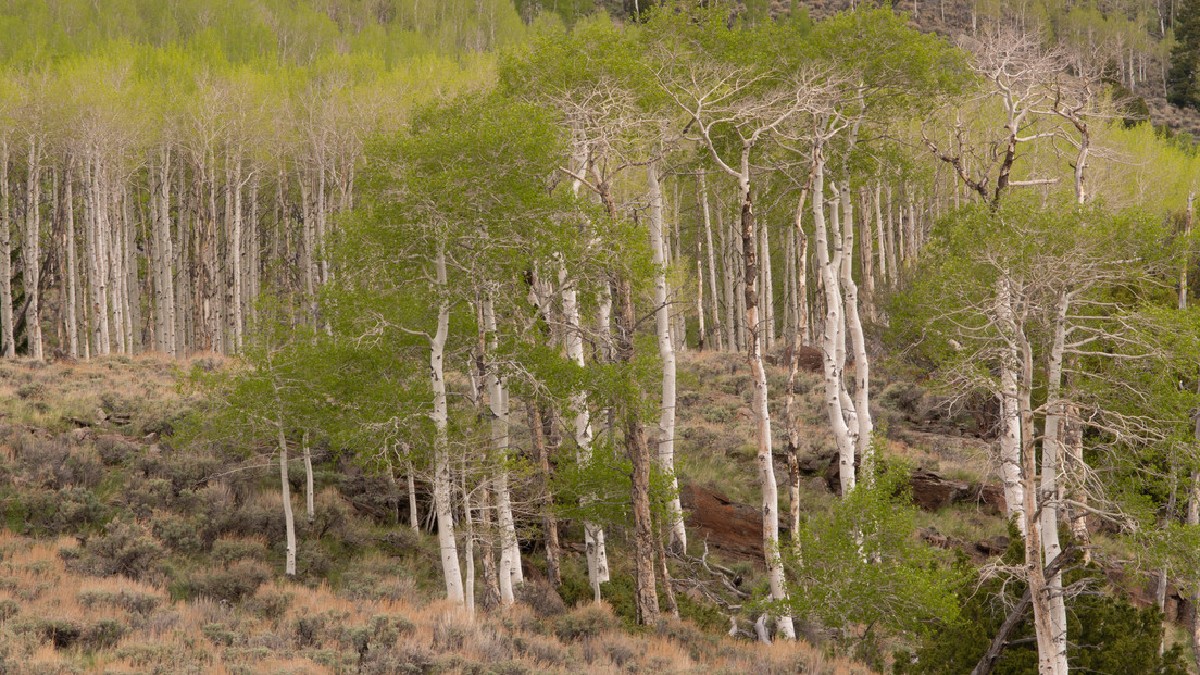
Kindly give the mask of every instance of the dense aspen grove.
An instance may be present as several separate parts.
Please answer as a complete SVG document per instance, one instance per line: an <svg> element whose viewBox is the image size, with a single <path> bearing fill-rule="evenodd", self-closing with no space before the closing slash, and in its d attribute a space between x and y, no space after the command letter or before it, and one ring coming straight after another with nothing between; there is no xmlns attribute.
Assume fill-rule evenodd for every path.
<svg viewBox="0 0 1200 675"><path fill-rule="evenodd" d="M433 521L447 599L471 612L519 603L531 554L555 585L563 557L579 546L594 600L609 597L614 557L631 560L636 622L652 626L679 609L677 577L710 564L707 545L686 528L677 463L687 464L676 422L683 405L677 373L686 353L735 352L747 373L755 474L741 477L761 500L762 583L712 599L726 618L767 642L821 627L865 640L887 635L897 672L1091 672L1182 672L1182 649L1142 649L1119 667L1077 644L1089 576L1118 559L1155 582L1161 609L1169 580L1192 605L1200 595L1200 464L1195 417L1199 349L1193 209L1200 168L1192 138L1147 119L1172 102L1191 106L1200 5L1195 0L839 3L336 0L0 0L0 346L6 359L67 360L156 352L180 359L211 351L236 365L191 379L208 396L194 433L275 448L286 523L286 574L295 575L298 554L289 478L293 450L305 465L307 515L313 514L312 448L333 448L406 488L408 526ZM981 569L934 554L912 537L900 465L891 459L880 397L905 378L929 386L949 410L980 410L989 454L981 471L999 484L1014 548ZM835 457L838 506L821 518L803 510L801 456L827 448ZM811 372L820 423L802 421ZM1192 648L1200 655L1200 622L1192 622Z"/></svg>

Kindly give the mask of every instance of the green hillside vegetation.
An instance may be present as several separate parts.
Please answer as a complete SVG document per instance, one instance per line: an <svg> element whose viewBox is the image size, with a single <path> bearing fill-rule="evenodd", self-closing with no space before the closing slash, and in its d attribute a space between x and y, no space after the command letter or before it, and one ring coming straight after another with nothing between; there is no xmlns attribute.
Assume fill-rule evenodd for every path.
<svg viewBox="0 0 1200 675"><path fill-rule="evenodd" d="M907 3L474 0L0 1L0 568L0 672L605 672L1186 673L1200 655L1200 422L1195 203L1200 164L1190 131L1198 96L1198 2Z"/></svg>

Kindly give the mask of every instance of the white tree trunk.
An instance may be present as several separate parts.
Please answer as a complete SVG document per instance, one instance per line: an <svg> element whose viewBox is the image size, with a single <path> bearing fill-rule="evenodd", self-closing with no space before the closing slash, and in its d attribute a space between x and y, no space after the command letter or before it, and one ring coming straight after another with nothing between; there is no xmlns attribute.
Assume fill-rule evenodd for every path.
<svg viewBox="0 0 1200 675"><path fill-rule="evenodd" d="M157 201L156 217L152 225L155 245L155 280L157 319L159 330L159 346L167 355L177 356L176 318L176 303L173 267L175 253L172 238L172 231L170 215L170 148L165 146L160 150L160 158L156 168L158 173L157 190L151 197Z"/></svg>
<svg viewBox="0 0 1200 675"><path fill-rule="evenodd" d="M25 200L25 222L24 239L22 243L23 277L26 305L26 332L28 355L35 360L43 361L43 347L40 320L40 147L37 137L30 135L29 142L27 168L28 173Z"/></svg>
<svg viewBox="0 0 1200 675"><path fill-rule="evenodd" d="M512 509L507 464L507 455L509 448L510 422L507 387L495 364L488 362L486 372L489 408L491 413L491 441L499 464L495 478L495 486L497 497L497 517L500 530L500 560L498 575L501 603L506 607L515 601L514 588L520 581L520 569L521 563ZM497 326L492 296L490 290L483 301L484 328L487 334L487 350L490 357L498 349Z"/></svg>
<svg viewBox="0 0 1200 675"><path fill-rule="evenodd" d="M870 481L873 476L873 454L872 445L873 423L869 408L869 364L859 307L858 287L852 276L852 267L855 229L851 193L848 186L842 186L842 197L846 222L842 225L844 237L841 286L844 296L844 313L855 364L855 386L853 400L853 415L856 425L854 436L864 479Z"/></svg>
<svg viewBox="0 0 1200 675"><path fill-rule="evenodd" d="M11 248L12 224L10 220L11 212L9 178L10 152L7 139L0 137L0 327L4 358L15 358L15 344L12 289Z"/></svg>
<svg viewBox="0 0 1200 675"><path fill-rule="evenodd" d="M407 463L407 484L409 508L409 526L415 532L420 531L417 507L417 500L415 490L415 469L411 458Z"/></svg>
<svg viewBox="0 0 1200 675"><path fill-rule="evenodd" d="M314 523L315 519L314 478L313 471L311 449L309 442L309 436L306 430L302 435L302 456L305 469L306 485L306 515L307 521L310 525ZM389 476L391 476L390 469Z"/></svg>
<svg viewBox="0 0 1200 675"><path fill-rule="evenodd" d="M465 587L464 592L465 608L469 616L473 616L475 611L475 582L476 570L474 553L477 539L472 511L472 502L466 480L467 471L464 465L461 477L461 491L463 508L464 528L464 558L465 572L464 579Z"/></svg>
<svg viewBox="0 0 1200 675"><path fill-rule="evenodd" d="M736 286L733 258L730 254L730 246L727 241L728 233L723 221L722 211L717 208L716 213L717 228L721 249L723 291L725 315L724 326L724 340L726 348L732 351L740 351L740 346L737 333L738 322L736 318L737 307L735 286Z"/></svg>
<svg viewBox="0 0 1200 675"><path fill-rule="evenodd" d="M1063 405L1060 399L1066 323L1071 296L1064 292L1060 297L1056 312L1055 329L1047 366L1047 409L1043 437L1040 485L1040 524L1044 565L1049 565L1062 551L1059 535L1060 490L1058 478L1063 456L1063 449L1060 435ZM1056 675L1066 673L1067 629L1065 603L1062 592L1062 575L1060 571L1046 580L1054 651L1053 657Z"/></svg>
<svg viewBox="0 0 1200 675"><path fill-rule="evenodd" d="M756 423L757 459L762 501L762 532L765 560L768 572L770 597L773 601L785 601L787 596L784 566L779 551L778 494L772 446L773 441L768 399L768 385L762 355L765 336L759 313L757 251L759 246L750 188L749 145L744 143L741 160L741 173L739 177L740 227L745 281L745 323L748 335L747 354L753 383L752 410ZM796 639L790 614L777 616L777 628L784 639Z"/></svg>
<svg viewBox="0 0 1200 675"><path fill-rule="evenodd" d="M286 562L285 573L289 576L296 576L297 552L297 546L294 519L290 493L290 486L288 478L288 454L282 406L276 390L276 398L279 409L277 421L277 436L281 485L281 493L285 522L286 554Z"/></svg>
<svg viewBox="0 0 1200 675"><path fill-rule="evenodd" d="M568 358L582 369L585 364L577 294L574 283L568 280L565 267L560 267L559 274L563 308L563 318L567 328L564 332L564 343ZM603 528L593 523L585 521L584 525L586 554L589 580L596 601L600 601L600 584L608 580L609 574ZM591 446L593 435L586 391L580 391L573 395L571 405L574 415L574 435L577 451L577 462L584 467L591 461Z"/></svg>
<svg viewBox="0 0 1200 675"><path fill-rule="evenodd" d="M243 273L242 269L244 249L242 191L243 186L242 175L242 162L239 155L234 161L232 193L233 191L232 221L229 245L229 261L232 266L230 281L232 285L230 300L232 339L234 351L240 354L243 348Z"/></svg>
<svg viewBox="0 0 1200 675"><path fill-rule="evenodd" d="M713 335L717 351L725 351L725 330L722 320L718 299L716 266L712 232L711 213L707 184L705 175L702 171L699 178L702 214L708 255L709 286L713 324Z"/></svg>
<svg viewBox="0 0 1200 675"><path fill-rule="evenodd" d="M662 396L660 416L660 433L657 457L660 468L669 479L671 495L666 514L670 528L670 546L677 551L686 551L686 534L678 491L678 482L675 476L674 457L676 406L676 358L670 332L670 314L668 300L669 293L666 276L665 250L663 238L663 201L657 163L650 163L647 173L650 207L650 235L653 263L656 269L654 298L659 352L662 362Z"/></svg>
<svg viewBox="0 0 1200 675"><path fill-rule="evenodd" d="M431 386L433 393L433 407L432 418L435 428L433 496L437 519L439 548L448 601L461 605L465 604L463 581L458 557L453 516L451 467L448 428L448 414L447 391L444 373L444 357L449 328L450 306L445 296L448 282L446 257L443 243L438 242L436 254L436 291L439 296L437 328L430 345Z"/></svg>
<svg viewBox="0 0 1200 675"><path fill-rule="evenodd" d="M763 342L762 347L764 351L773 350L776 344L776 320L773 272L771 264L769 228L763 223L758 223L761 239L761 247L760 268L762 277L761 290L761 301L763 329Z"/></svg>
<svg viewBox="0 0 1200 675"><path fill-rule="evenodd" d="M64 301L67 348L68 355L72 358L78 358L80 354L79 346L77 309L78 295L77 285L78 281L77 273L78 269L77 257L73 184L74 180L73 161L70 161L63 177L64 181L65 229L64 242L66 250L65 255L66 297ZM0 177L4 173L0 171Z"/></svg>
<svg viewBox="0 0 1200 675"><path fill-rule="evenodd" d="M826 411L839 453L839 475L842 497L849 495L856 485L855 468L855 447L843 408L842 391L843 365L842 328L844 324L838 270L841 261L830 255L830 237L825 214L825 188L823 147L815 143L814 149L812 198L814 222L814 246L817 265L821 276L825 305L825 316L821 343Z"/></svg>
<svg viewBox="0 0 1200 675"><path fill-rule="evenodd" d="M876 231L875 238L878 253L876 259L879 272L879 279L886 284L891 284L887 251L887 238L882 209L882 185L877 181L873 192Z"/></svg>

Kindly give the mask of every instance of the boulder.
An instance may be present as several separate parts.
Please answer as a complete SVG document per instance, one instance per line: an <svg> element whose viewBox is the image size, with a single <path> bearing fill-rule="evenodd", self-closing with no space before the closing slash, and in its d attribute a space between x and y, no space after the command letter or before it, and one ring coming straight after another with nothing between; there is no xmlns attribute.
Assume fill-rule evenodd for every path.
<svg viewBox="0 0 1200 675"><path fill-rule="evenodd" d="M735 502L716 489L694 485L682 485L680 491L681 502L687 513L686 524L693 534L703 540L707 540L710 547L724 554L750 558L763 561L763 547L761 513L757 507Z"/></svg>

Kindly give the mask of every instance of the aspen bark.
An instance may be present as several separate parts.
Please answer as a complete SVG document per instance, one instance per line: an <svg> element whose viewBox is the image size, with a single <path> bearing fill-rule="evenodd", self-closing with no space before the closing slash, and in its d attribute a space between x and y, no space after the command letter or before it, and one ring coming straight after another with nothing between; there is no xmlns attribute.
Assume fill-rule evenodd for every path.
<svg viewBox="0 0 1200 675"><path fill-rule="evenodd" d="M761 237L761 247L760 268L762 276L761 291L761 296L763 331L763 337L762 350L767 351L774 349L776 341L776 324L775 299L773 273L771 261L769 227L764 223L758 223Z"/></svg>
<svg viewBox="0 0 1200 675"><path fill-rule="evenodd" d="M306 430L302 435L302 456L305 469L306 487L306 512L307 522L311 525L315 522L314 478L312 462L311 447L309 441L309 435ZM390 469L389 476L391 476Z"/></svg>
<svg viewBox="0 0 1200 675"><path fill-rule="evenodd" d="M41 171L40 158L41 149L38 137L30 135L27 153L27 182L25 196L25 227L22 245L23 281L26 300L26 320L25 327L28 355L35 360L43 360L40 301L40 175Z"/></svg>
<svg viewBox="0 0 1200 675"><path fill-rule="evenodd" d="M1019 396L1017 371L1020 361L1020 355L1017 350L1017 329L1013 307L1015 300L1014 280L1004 274L997 280L997 293L996 310L1000 332L1007 343L1004 355L1001 359L1000 368L1000 467L1008 518L1015 521L1022 535L1027 535L1026 529L1024 483L1022 479L1022 420L1019 408Z"/></svg>
<svg viewBox="0 0 1200 675"><path fill-rule="evenodd" d="M873 448L872 444L873 422L869 407L869 362L859 308L860 299L858 287L852 276L852 267L855 229L851 193L848 186L844 185L841 190L846 221L843 226L844 240L842 256L843 260L841 286L844 296L845 318L855 364L855 386L852 405L854 422L853 431L864 480L873 481Z"/></svg>
<svg viewBox="0 0 1200 675"><path fill-rule="evenodd" d="M475 573L476 569L474 553L477 542L477 538L472 510L472 502L466 479L467 474L465 460L460 475L461 483L460 487L463 509L464 539L464 564L465 568L464 579L464 598L466 611L469 616L473 616L475 611Z"/></svg>
<svg viewBox="0 0 1200 675"><path fill-rule="evenodd" d="M647 173L650 205L650 234L653 263L655 267L655 287L654 296L659 352L662 363L662 394L660 414L660 434L658 446L657 459L660 469L670 482L671 498L667 506L667 514L672 550L686 551L686 535L674 466L674 452L676 409L676 356L670 333L670 318L664 242L663 203L657 163L650 163Z"/></svg>
<svg viewBox="0 0 1200 675"><path fill-rule="evenodd" d="M9 176L10 154L7 138L0 138L0 328L2 332L3 354L5 358L15 358L15 339L13 319L12 275L11 264L11 236L12 232Z"/></svg>
<svg viewBox="0 0 1200 675"><path fill-rule="evenodd" d="M177 334L177 303L174 279L174 261L175 257L170 212L170 167L171 153L169 147L164 147L160 153L158 192L158 218L154 224L156 246L159 256L157 291L161 330L161 342L164 352L173 357L179 355L179 342Z"/></svg>
<svg viewBox="0 0 1200 675"><path fill-rule="evenodd" d="M1181 266L1179 274L1177 300L1177 307L1180 311L1187 309L1188 295L1188 274L1191 263L1190 256L1187 256ZM1183 236L1185 240L1191 237L1193 221L1193 206L1195 193L1188 194L1183 227Z"/></svg>
<svg viewBox="0 0 1200 675"><path fill-rule="evenodd" d="M1059 537L1060 489L1058 478L1063 455L1062 440L1060 436L1063 406L1061 390L1066 321L1071 299L1070 293L1062 292L1056 310L1053 339L1047 365L1047 412L1043 434L1040 484L1040 534L1045 566L1062 551ZM1060 572L1046 579L1047 604L1050 611L1053 651L1050 655L1057 673L1066 673L1067 629L1065 603L1062 592L1062 576Z"/></svg>
<svg viewBox="0 0 1200 675"><path fill-rule="evenodd" d="M283 407L279 397L278 389L276 389L276 403L278 407L277 420L277 441L278 445L282 503L285 521L286 557L285 573L289 576L296 576L297 548L294 519L290 493L290 484L288 478L288 454L283 413Z"/></svg>
<svg viewBox="0 0 1200 675"><path fill-rule="evenodd" d="M568 280L566 268L560 266L559 273L565 327L564 344L568 358L581 368L585 365L577 292L574 283ZM600 584L609 580L607 556L603 528L593 523L584 521L585 543L589 580L596 601L600 601ZM593 436L587 392L580 391L573 395L570 407L574 413L574 435L578 463L585 467L591 460L591 447ZM607 316L600 320L607 325ZM601 308L603 316L604 304Z"/></svg>
<svg viewBox="0 0 1200 675"><path fill-rule="evenodd" d="M1088 495L1086 485L1087 469L1084 458L1083 425L1077 406L1073 404L1065 404L1063 410L1060 435L1065 452L1063 466L1072 486L1070 493L1073 500L1078 506L1073 506L1070 523L1072 534L1078 546L1083 549L1083 560L1085 564L1091 561L1090 533L1087 521L1087 513Z"/></svg>
<svg viewBox="0 0 1200 675"><path fill-rule="evenodd" d="M899 272L897 250L897 239L896 226L893 218L894 210L893 189L889 183L886 189L887 198L886 221L885 233L886 237L886 248L887 268L891 274L890 279L891 286L895 287L899 280Z"/></svg>
<svg viewBox="0 0 1200 675"><path fill-rule="evenodd" d="M482 534L482 560L484 584L485 588L483 605L487 607L495 607L500 605L501 597L498 569L495 552L495 546L494 525L495 517L490 486L490 481L484 481L481 486L480 505L479 511L481 516L480 527Z"/></svg>
<svg viewBox="0 0 1200 675"><path fill-rule="evenodd" d="M713 334L717 351L724 351L726 343L725 327L722 321L718 300L716 267L715 258L716 258L713 241L711 215L707 183L705 173L701 172L699 176L702 215L708 254L709 289L713 322Z"/></svg>
<svg viewBox="0 0 1200 675"><path fill-rule="evenodd" d="M741 343L738 338L737 327L738 323L736 318L737 306L735 298L735 277L726 228L723 221L722 210L718 208L716 212L717 230L719 234L722 264L722 276L724 300L725 318L724 327L726 348L735 351L740 351Z"/></svg>
<svg viewBox="0 0 1200 675"><path fill-rule="evenodd" d="M842 328L844 323L838 271L842 261L830 255L830 235L825 212L825 162L822 143L817 142L814 146L812 197L813 205L815 254L823 288L825 313L821 344L824 379L825 407L839 453L839 474L841 494L847 497L856 485L855 466L855 446L843 407L842 392L844 338ZM837 204L832 207L836 215Z"/></svg>
<svg viewBox="0 0 1200 675"><path fill-rule="evenodd" d="M1021 356L1021 372L1018 401L1021 423L1022 462L1025 483L1024 490L1026 524L1025 529L1025 561L1027 585L1030 592L1034 615L1035 638L1037 646L1039 675L1066 675L1065 668L1060 669L1060 663L1057 657L1056 629L1054 623L1052 601L1042 562L1042 548L1041 525L1038 515L1038 500L1037 470L1032 406L1030 400L1033 383L1032 350L1022 334L1018 331L1019 352Z"/></svg>
<svg viewBox="0 0 1200 675"><path fill-rule="evenodd" d="M447 391L444 373L444 358L449 326L450 303L445 296L448 280L446 255L443 242L438 242L436 253L436 291L439 296L438 307L437 329L430 343L430 373L433 396L433 408L432 417L435 429L434 464L434 501L437 519L439 548L448 601L460 605L465 605L463 582L458 556L453 515L451 467L448 431L448 412Z"/></svg>
<svg viewBox="0 0 1200 675"><path fill-rule="evenodd" d="M77 309L78 297L78 269L73 186L74 180L74 162L73 157L68 163L67 169L63 176L64 204L65 208L64 223L65 231L64 242L66 250L66 268L65 272L66 296L64 300L65 314L65 328L67 336L67 352L72 359L80 356ZM0 177L5 173L0 167ZM0 223L0 227L4 227L4 223Z"/></svg>
<svg viewBox="0 0 1200 675"><path fill-rule="evenodd" d="M655 579L654 556L654 535L650 505L650 472L651 458L645 431L639 418L637 401L641 396L634 396L632 400L623 402L621 414L626 450L632 465L632 496L635 548L636 593L637 621L643 625L653 625L658 619L660 611ZM618 277L615 283L615 294L619 303L618 322L614 345L614 356L617 363L626 364L632 361L634 354L633 334L636 321L631 288L628 280Z"/></svg>
<svg viewBox="0 0 1200 675"><path fill-rule="evenodd" d="M744 143L741 158L741 173L739 178L740 226L745 283L745 323L748 332L747 355L753 383L752 410L756 425L757 459L761 493L762 531L765 560L768 572L771 599L775 601L787 600L783 563L779 553L778 492L774 469L771 422L768 401L767 381L762 352L765 337L759 315L758 278L758 241L750 185L749 146ZM779 615L777 619L778 630L785 639L795 639L795 634L790 615Z"/></svg>
<svg viewBox="0 0 1200 675"><path fill-rule="evenodd" d="M804 204L799 202L795 220L796 242L795 258L796 262L796 310L797 324L796 329L799 335L802 347L811 347L813 343L812 313L810 301L808 280L809 272L809 240L803 228L802 220Z"/></svg>
<svg viewBox="0 0 1200 675"><path fill-rule="evenodd" d="M512 510L507 463L510 429L508 394L505 382L494 363L488 363L486 369L488 403L491 415L491 434L492 446L499 463L495 479L497 503L497 518L500 531L500 563L498 572L501 604L507 606L515 602L514 587L521 582L520 568L521 563ZM489 360L498 348L497 326L492 296L490 289L483 299L484 328L487 335L487 351Z"/></svg>
<svg viewBox="0 0 1200 675"><path fill-rule="evenodd" d="M799 352L802 341L802 321L797 313L797 321L788 328L788 373L786 387L784 416L787 427L788 446L787 450L789 507L789 530L794 543L800 528L800 467L799 463L800 443L799 424L795 407L796 401L795 382L799 368ZM803 235L801 219L808 193L807 185L802 191L797 204L795 219L795 230ZM788 250L788 259L792 259L795 252L794 234L792 245Z"/></svg>
<svg viewBox="0 0 1200 675"><path fill-rule="evenodd" d="M418 506L415 488L415 469L411 458L407 463L407 469L406 474L409 510L409 526L414 532L419 530Z"/></svg>
<svg viewBox="0 0 1200 675"><path fill-rule="evenodd" d="M550 484L551 476L550 449L547 444L541 407L533 402L526 402L528 422L535 452L539 464L542 499L542 514L547 564L547 575L555 589L562 585L561 571L561 547L557 521L553 512L553 495Z"/></svg>
<svg viewBox="0 0 1200 675"><path fill-rule="evenodd" d="M703 352L707 345L707 328L705 318L704 294L705 290L704 276L703 247L702 240L697 236L696 264L697 280L697 284L696 288L697 292L696 303L698 326L698 350Z"/></svg>
<svg viewBox="0 0 1200 675"><path fill-rule="evenodd" d="M874 248L872 226L868 210L870 202L865 189L860 192L860 198L862 203L860 233L860 256L862 287L861 297L864 311L869 322L877 322L875 296L875 290L876 284L874 268Z"/></svg>
<svg viewBox="0 0 1200 675"><path fill-rule="evenodd" d="M229 252L228 261L232 265L230 294L228 303L231 309L230 316L230 326L232 330L232 347L236 353L241 353L243 346L243 279L242 272L244 249L243 243L242 192L243 185L242 174L242 162L239 154L234 160L232 183L230 187L232 194L232 221L229 239Z"/></svg>
<svg viewBox="0 0 1200 675"><path fill-rule="evenodd" d="M889 264L887 250L886 228L883 216L882 205L882 190L881 185L877 180L873 193L873 201L875 220L875 242L877 250L877 264L879 272L879 278L884 284L891 285L892 279L889 273Z"/></svg>

